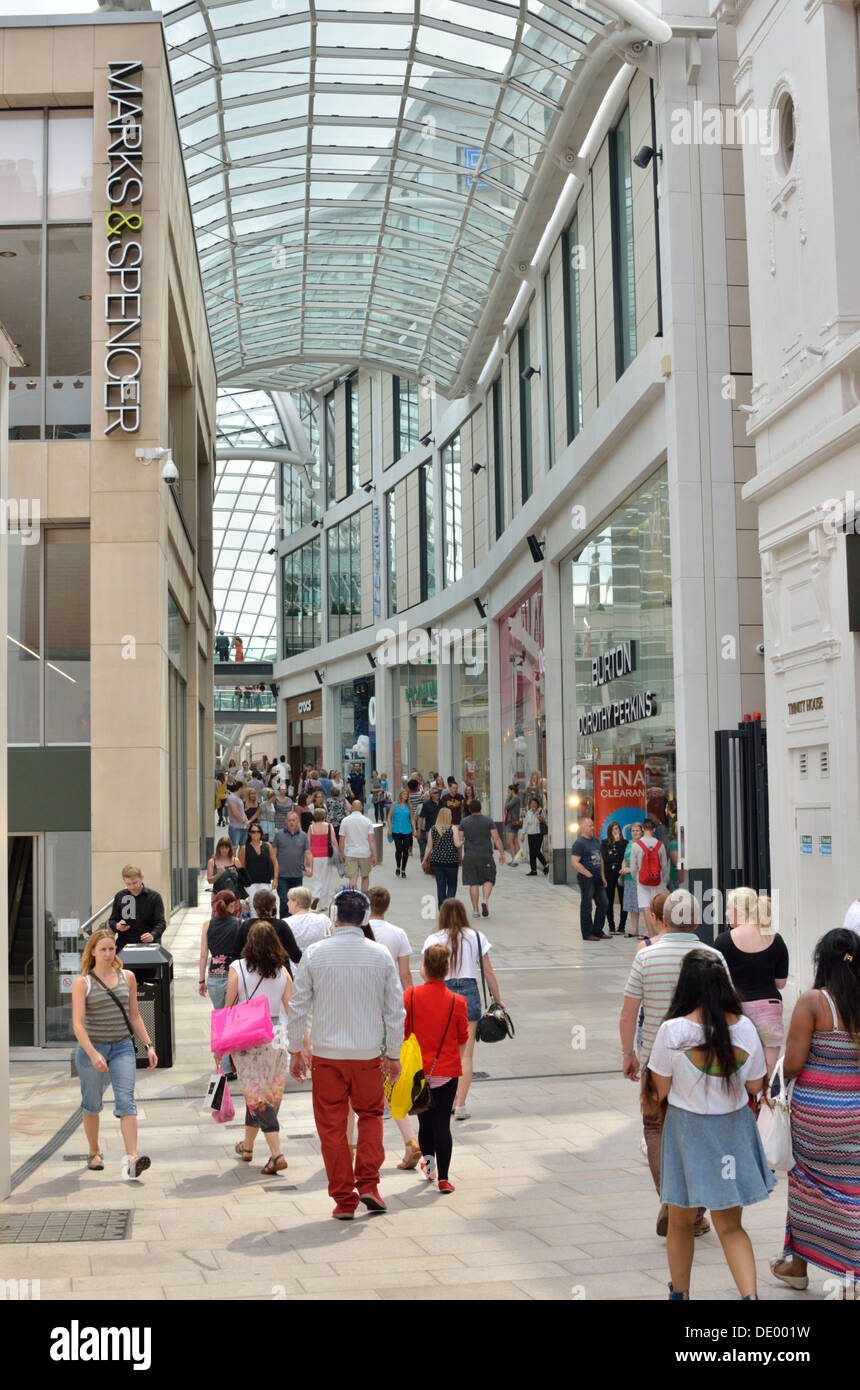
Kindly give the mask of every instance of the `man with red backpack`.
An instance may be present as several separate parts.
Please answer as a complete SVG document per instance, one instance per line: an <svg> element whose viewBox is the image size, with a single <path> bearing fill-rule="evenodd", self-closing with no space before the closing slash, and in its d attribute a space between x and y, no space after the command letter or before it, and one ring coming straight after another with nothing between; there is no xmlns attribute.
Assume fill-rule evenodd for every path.
<svg viewBox="0 0 860 1390"><path fill-rule="evenodd" d="M666 891L669 879L668 855L664 845L655 835L656 824L652 818L646 818L643 822L644 835L641 839L633 842L631 847L630 864L631 876L637 888L639 910L645 914L646 935L653 935L655 930L650 911L650 903L657 894Z"/></svg>

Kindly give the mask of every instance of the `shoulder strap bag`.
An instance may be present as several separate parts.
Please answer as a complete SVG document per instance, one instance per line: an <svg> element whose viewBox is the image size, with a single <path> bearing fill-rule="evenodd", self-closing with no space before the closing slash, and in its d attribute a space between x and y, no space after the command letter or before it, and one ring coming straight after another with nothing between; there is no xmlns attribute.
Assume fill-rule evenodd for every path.
<svg viewBox="0 0 860 1390"><path fill-rule="evenodd" d="M408 1114L420 1114L434 1108L432 1089L429 1083L432 1077L442 1049L454 1011L455 997L452 992L451 1006L448 1018L430 1072L425 1076L421 1069L415 1073L412 1088L412 1102ZM410 1004L410 1030L414 1035L414 986L411 991Z"/></svg>
<svg viewBox="0 0 860 1390"><path fill-rule="evenodd" d="M481 947L480 933L476 931L478 956L481 976L484 1006L484 1013L478 1021L476 1029L476 1041L495 1042L515 1035L515 1028L508 1012L498 1003L487 1004L487 989Z"/></svg>
<svg viewBox="0 0 860 1390"><path fill-rule="evenodd" d="M91 972L89 978L97 983L110 997L122 1014L130 1037L135 1037L135 1035L127 1012L124 1006L114 990L104 984L94 972Z"/></svg>

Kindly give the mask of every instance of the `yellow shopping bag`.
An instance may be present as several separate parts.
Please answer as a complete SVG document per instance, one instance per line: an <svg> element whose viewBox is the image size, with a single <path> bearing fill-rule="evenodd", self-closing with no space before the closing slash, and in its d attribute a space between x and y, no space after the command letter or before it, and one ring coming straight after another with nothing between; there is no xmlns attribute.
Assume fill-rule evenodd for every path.
<svg viewBox="0 0 860 1390"><path fill-rule="evenodd" d="M416 1037L413 1033L403 1042L400 1053L401 1073L394 1085L385 1080L385 1092L393 1119L402 1119L407 1115L412 1103L413 1081L416 1073L421 1071L423 1067L421 1049Z"/></svg>

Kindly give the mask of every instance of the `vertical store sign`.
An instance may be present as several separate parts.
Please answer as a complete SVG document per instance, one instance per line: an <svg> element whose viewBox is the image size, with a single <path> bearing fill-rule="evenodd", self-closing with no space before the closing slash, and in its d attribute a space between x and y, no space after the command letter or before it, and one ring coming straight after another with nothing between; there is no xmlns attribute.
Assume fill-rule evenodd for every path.
<svg viewBox="0 0 860 1390"><path fill-rule="evenodd" d="M108 172L105 186L109 210L106 217L106 266L109 290L105 298L106 328L104 404L107 417L106 436L118 428L129 434L140 430L141 378L142 226L142 214L125 210L143 203L143 125L142 62L109 62L108 93Z"/></svg>
<svg viewBox="0 0 860 1390"><path fill-rule="evenodd" d="M375 620L380 614L380 548L379 521L380 517L378 504L374 503L372 507L372 574L373 616Z"/></svg>

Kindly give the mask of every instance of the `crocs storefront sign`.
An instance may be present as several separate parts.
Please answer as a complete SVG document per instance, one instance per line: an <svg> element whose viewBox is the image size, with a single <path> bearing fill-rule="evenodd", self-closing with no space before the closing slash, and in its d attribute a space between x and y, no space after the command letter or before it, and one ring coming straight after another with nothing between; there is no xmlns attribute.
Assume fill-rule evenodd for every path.
<svg viewBox="0 0 860 1390"><path fill-rule="evenodd" d="M141 312L143 277L142 212L133 210L142 206L144 187L143 162L143 123L142 62L109 62L108 69L107 173L106 260L108 292L105 298L106 327L104 404L107 417L106 436L119 429L127 434L139 431L141 406Z"/></svg>

